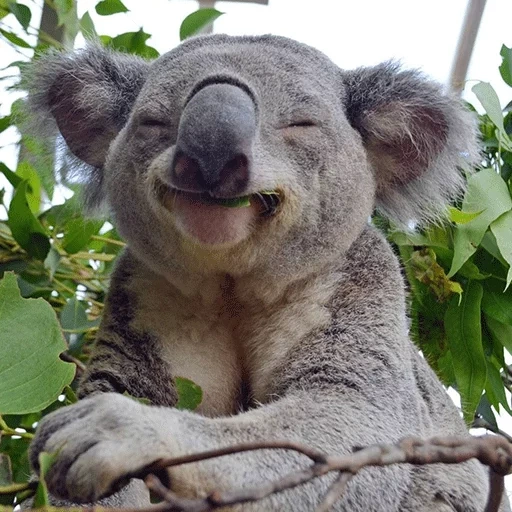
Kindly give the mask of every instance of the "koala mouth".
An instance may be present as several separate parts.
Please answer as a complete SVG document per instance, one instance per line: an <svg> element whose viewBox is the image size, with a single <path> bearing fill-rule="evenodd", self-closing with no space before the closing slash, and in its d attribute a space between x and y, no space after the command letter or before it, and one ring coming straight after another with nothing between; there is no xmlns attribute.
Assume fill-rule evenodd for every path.
<svg viewBox="0 0 512 512"><path fill-rule="evenodd" d="M231 247L247 239L260 224L257 220L271 217L276 215L282 202L282 194L277 191L264 191L233 198L223 198L215 197L208 193L197 193L180 190L169 186L161 182L157 184L155 191L161 204L172 214L174 225L183 236L197 244L210 247L226 248Z"/></svg>
<svg viewBox="0 0 512 512"><path fill-rule="evenodd" d="M168 202L169 198L175 198L181 196L188 198L206 205L215 205L230 208L248 208L257 204L258 213L260 217L273 217L277 212L281 203L282 193L276 190L266 190L243 196L231 198L223 198L215 197L207 192L196 193L183 191L169 186L159 181L157 185L157 195L159 199L164 205Z"/></svg>

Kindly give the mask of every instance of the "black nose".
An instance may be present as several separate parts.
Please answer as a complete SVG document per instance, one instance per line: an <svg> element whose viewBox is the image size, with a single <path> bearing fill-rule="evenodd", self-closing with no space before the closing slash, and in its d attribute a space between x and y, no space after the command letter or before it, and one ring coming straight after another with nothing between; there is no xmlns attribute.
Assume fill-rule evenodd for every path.
<svg viewBox="0 0 512 512"><path fill-rule="evenodd" d="M249 181L252 164L252 153L257 124L255 103L249 94L240 87L225 83L207 85L198 91L190 100L184 110L180 121L176 146L171 171L171 182L176 188L192 192L209 192L216 197L234 197L243 195Z"/></svg>

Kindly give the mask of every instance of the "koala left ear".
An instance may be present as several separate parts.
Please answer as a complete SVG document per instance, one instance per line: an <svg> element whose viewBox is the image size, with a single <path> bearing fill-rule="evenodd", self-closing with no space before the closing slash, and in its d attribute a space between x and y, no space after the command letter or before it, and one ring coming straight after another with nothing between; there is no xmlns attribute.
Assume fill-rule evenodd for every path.
<svg viewBox="0 0 512 512"><path fill-rule="evenodd" d="M449 202L461 194L464 187L464 179L460 167L470 168L477 160L479 152L476 134L476 121L457 98L443 93L440 85L427 79L418 71L401 71L396 63L386 63L372 68L361 68L344 74L346 93L346 111L350 124L360 132L375 174L377 185L377 208L385 214L400 224L405 225L412 221L420 223L431 221L443 215Z"/></svg>

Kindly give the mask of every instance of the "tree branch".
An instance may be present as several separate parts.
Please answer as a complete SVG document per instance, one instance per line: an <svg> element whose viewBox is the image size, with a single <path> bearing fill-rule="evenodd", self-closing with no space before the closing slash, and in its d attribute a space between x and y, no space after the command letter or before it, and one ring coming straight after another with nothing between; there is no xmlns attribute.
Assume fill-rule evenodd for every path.
<svg viewBox="0 0 512 512"><path fill-rule="evenodd" d="M326 494L317 507L316 512L327 512L342 496L353 477L362 469L369 466L384 466L403 463L422 465L442 463L447 464L459 464L474 458L491 469L489 494L485 512L498 512L504 493L504 476L512 472L512 444L500 435L487 435L480 437L437 437L427 440L415 438L406 438L394 444L378 444L355 449L353 453L341 455L329 455L301 444L289 441L277 441L246 443L170 459L161 459L135 472L128 474L115 486L115 491L132 478L142 478L153 494L161 498L163 502L144 509L127 508L121 509L107 509L110 512L206 512L229 506L256 501L313 480L330 472L339 473ZM215 491L203 498L182 498L166 487L156 475L161 474L168 468L232 454L264 449L292 450L310 459L311 465L282 476L273 481L250 487L225 491ZM96 512L106 510L101 507L89 507L80 509L76 508L66 510ZM55 511L64 509L51 508Z"/></svg>
<svg viewBox="0 0 512 512"><path fill-rule="evenodd" d="M350 454L336 456L328 455L298 443L283 441L245 443L171 459L161 459L137 472L127 475L127 478L143 478L150 489L165 501L157 507L159 511L192 512L209 511L232 505L257 501L274 494L297 486L333 471L341 473L317 508L317 512L326 512L342 495L352 477L361 469L368 466L384 466L400 463L422 465L438 463L457 464L476 458L483 464L490 467L490 493L485 512L498 512L504 489L504 476L512 470L512 445L504 437L487 435L480 437L437 437L426 441L415 438L406 438L395 444L378 444L358 449ZM283 449L296 451L308 457L313 463L307 467L290 473L271 482L238 490L216 491L204 498L190 499L181 498L170 491L153 474L160 473L167 468L237 453L263 449Z"/></svg>

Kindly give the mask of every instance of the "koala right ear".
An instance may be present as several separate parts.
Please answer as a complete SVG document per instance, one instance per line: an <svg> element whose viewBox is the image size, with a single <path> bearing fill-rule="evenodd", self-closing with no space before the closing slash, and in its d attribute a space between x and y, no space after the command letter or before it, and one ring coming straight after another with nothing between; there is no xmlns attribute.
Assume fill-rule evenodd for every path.
<svg viewBox="0 0 512 512"><path fill-rule="evenodd" d="M91 45L84 49L69 53L59 52L51 52L41 56L26 75L25 80L29 95L28 108L31 119L36 118L36 130L48 138L56 135L55 124L70 150L78 159L92 167L87 173L88 188L97 190L88 190L86 194L89 198L100 195L102 176L101 172L110 144L126 122L133 104L146 78L149 63L137 57L112 52L97 45Z"/></svg>
<svg viewBox="0 0 512 512"><path fill-rule="evenodd" d="M416 71L404 71L395 63L391 62L368 68L360 68L344 74L346 90L345 104L349 122L361 135L377 184L376 208L402 226L407 227L410 221L422 224L444 217L447 203L461 196L464 188L464 179L460 169L469 170L479 159L479 150L475 117L465 109L459 99L443 91L442 87Z"/></svg>

